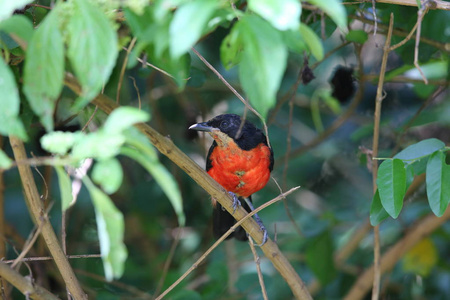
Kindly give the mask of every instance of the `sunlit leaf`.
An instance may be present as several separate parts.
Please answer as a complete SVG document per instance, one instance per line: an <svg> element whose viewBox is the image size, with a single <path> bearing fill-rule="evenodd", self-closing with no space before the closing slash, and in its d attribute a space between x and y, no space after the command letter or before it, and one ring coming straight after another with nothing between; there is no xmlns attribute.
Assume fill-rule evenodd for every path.
<svg viewBox="0 0 450 300"><path fill-rule="evenodd" d="M346 36L346 40L351 42L355 42L360 44L364 44L367 41L368 37L368 33L363 30L352 30L348 32Z"/></svg>
<svg viewBox="0 0 450 300"><path fill-rule="evenodd" d="M62 211L66 211L70 206L73 198L72 195L72 186L70 178L66 171L65 171L63 167L59 166L55 166L56 173L57 173L60 192L61 198L61 207Z"/></svg>
<svg viewBox="0 0 450 300"><path fill-rule="evenodd" d="M309 0L308 2L314 5L315 5L324 11L336 24L341 30L347 30L346 25L347 27L347 16L346 11L342 3L338 0Z"/></svg>
<svg viewBox="0 0 450 300"><path fill-rule="evenodd" d="M76 101L75 108L79 109L83 107L93 99L107 82L114 66L118 53L117 44L118 44L116 32L110 21L92 2L85 0L73 0L73 9L72 14L67 24L68 36L68 57L76 75L82 87L82 93L81 98Z"/></svg>
<svg viewBox="0 0 450 300"><path fill-rule="evenodd" d="M109 281L121 277L124 271L125 263L127 256L127 250L123 242L124 236L124 220L123 215L115 206L110 198L98 188L86 177L83 177L83 181L88 190L94 205L95 209L98 233L100 245L101 254L104 266L105 278Z"/></svg>
<svg viewBox="0 0 450 300"><path fill-rule="evenodd" d="M0 31L3 31L15 37L21 39L25 43L29 43L34 32L33 25L30 20L26 17L22 15L14 15L9 18L1 22L0 23Z"/></svg>
<svg viewBox="0 0 450 300"><path fill-rule="evenodd" d="M238 30L244 48L239 69L239 76L242 86L248 97L251 103L264 118L276 102L276 95L280 85L286 67L287 55L287 48L284 44L280 33L264 20L254 15L246 15L238 22L233 30Z"/></svg>
<svg viewBox="0 0 450 300"><path fill-rule="evenodd" d="M24 127L19 117L20 103L19 92L13 74L1 57L0 60L0 90L2 94L0 98L0 134L5 135L11 135L16 136L22 140L27 140L28 138Z"/></svg>
<svg viewBox="0 0 450 300"><path fill-rule="evenodd" d="M437 151L432 155L428 161L426 169L426 185L428 200L430 206L434 214L439 217L443 215L448 206L450 202L450 166L445 163L445 159L446 155L441 151Z"/></svg>
<svg viewBox="0 0 450 300"><path fill-rule="evenodd" d="M272 26L280 30L298 29L300 22L301 9L301 5L299 1L295 0L249 0L248 5L250 9L258 14L272 24Z"/></svg>
<svg viewBox="0 0 450 300"><path fill-rule="evenodd" d="M127 107L123 106L125 107L120 107L114 110L108 117L103 127L106 132L113 134L119 133L137 123L146 122L151 118L147 112L131 107Z"/></svg>
<svg viewBox="0 0 450 300"><path fill-rule="evenodd" d="M120 148L125 141L125 137L119 134L111 134L101 130L87 134L74 145L71 153L74 158L79 160L87 158L108 159L115 156L119 154Z"/></svg>
<svg viewBox="0 0 450 300"><path fill-rule="evenodd" d="M302 24L299 29L303 40L304 40L309 49L314 57L319 61L323 59L324 53L322 42L321 40L313 30L306 25Z"/></svg>
<svg viewBox="0 0 450 300"><path fill-rule="evenodd" d="M413 160L424 157L430 155L436 151L443 149L445 147L445 143L435 138L430 138L409 146L394 156L395 158L407 161L408 160Z"/></svg>
<svg viewBox="0 0 450 300"><path fill-rule="evenodd" d="M380 198L383 206L387 213L394 219L398 217L403 205L403 200L406 190L406 172L404 164L400 159L391 159L383 161L378 170L377 183Z"/></svg>
<svg viewBox="0 0 450 300"><path fill-rule="evenodd" d="M170 52L173 58L177 58L189 51L189 50L197 41L200 38L205 27L217 6L217 1L213 0L195 0L180 6L176 11L173 19L170 25Z"/></svg>
<svg viewBox="0 0 450 300"><path fill-rule="evenodd" d="M42 148L47 151L51 153L63 155L67 153L74 145L78 141L83 138L84 134L80 132L70 132L54 131L56 132L51 132L44 135L40 140Z"/></svg>
<svg viewBox="0 0 450 300"><path fill-rule="evenodd" d="M14 11L18 9L22 9L28 4L34 1L32 0L6 0L4 1L0 1L0 21L4 20L11 16L14 12Z"/></svg>
<svg viewBox="0 0 450 300"><path fill-rule="evenodd" d="M53 130L53 115L56 101L63 87L64 67L64 52L63 37L59 30L59 25L58 10L56 9L49 13L33 35L27 49L24 71L24 83L23 90L33 110L39 117L41 122L48 132Z"/></svg>
<svg viewBox="0 0 450 300"><path fill-rule="evenodd" d="M111 194L117 191L122 183L123 177L123 173L122 168L119 161L114 158L103 160L97 162L94 166L92 174L92 178L95 183L99 184L106 193Z"/></svg>

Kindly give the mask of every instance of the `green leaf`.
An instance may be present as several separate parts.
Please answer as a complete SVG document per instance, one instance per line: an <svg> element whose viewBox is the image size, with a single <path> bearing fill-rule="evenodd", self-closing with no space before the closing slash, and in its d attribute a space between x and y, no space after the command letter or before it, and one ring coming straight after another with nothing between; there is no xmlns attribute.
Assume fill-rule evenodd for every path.
<svg viewBox="0 0 450 300"><path fill-rule="evenodd" d="M83 182L87 188L92 199L95 209L101 254L104 266L105 276L108 281L121 277L124 271L125 263L127 256L127 250L123 242L124 234L124 221L123 214L116 208L111 199L91 182L87 176L83 177Z"/></svg>
<svg viewBox="0 0 450 300"><path fill-rule="evenodd" d="M382 205L388 214L394 219L398 217L403 205L403 200L406 190L406 172L404 164L400 159L391 159L383 161L378 170L377 184Z"/></svg>
<svg viewBox="0 0 450 300"><path fill-rule="evenodd" d="M315 32L305 24L302 24L299 29L303 40L304 40L312 54L315 58L319 61L323 59L324 53L322 42Z"/></svg>
<svg viewBox="0 0 450 300"><path fill-rule="evenodd" d="M351 42L355 42L360 44L364 44L367 41L368 37L368 33L363 30L351 30L346 36L346 40Z"/></svg>
<svg viewBox="0 0 450 300"><path fill-rule="evenodd" d="M33 35L27 49L24 71L24 85L23 90L29 102L32 109L39 117L41 122L47 131L53 131L53 115L56 101L59 96L63 86L64 68L64 48L62 36L58 28L59 26L58 9L54 9L49 13Z"/></svg>
<svg viewBox="0 0 450 300"><path fill-rule="evenodd" d="M65 171L63 167L59 166L55 166L56 174L57 172L59 186L61 197L61 207L62 211L65 211L71 206L73 198L72 193L72 186L70 178L66 171Z"/></svg>
<svg viewBox="0 0 450 300"><path fill-rule="evenodd" d="M31 40L34 31L33 26L30 20L26 17L22 15L14 15L11 17L1 22L0 23L0 31L3 31L15 37L21 39L25 43L29 43Z"/></svg>
<svg viewBox="0 0 450 300"><path fill-rule="evenodd" d="M54 131L56 132L51 132L44 135L40 140L42 148L47 151L51 153L62 155L67 154L70 149L74 146L74 144L85 136L82 132L70 132Z"/></svg>
<svg viewBox="0 0 450 300"><path fill-rule="evenodd" d="M75 159L79 160L87 158L108 159L117 155L120 153L120 148L125 141L125 137L119 134L113 134L106 132L100 129L99 131L88 134L78 140L76 144L74 144L72 151L72 155Z"/></svg>
<svg viewBox="0 0 450 300"><path fill-rule="evenodd" d="M131 158L139 163L150 173L169 199L177 215L179 226L185 226L185 216L183 210L183 204L181 194L174 178L158 160L155 152L152 146L142 142L128 134L127 142L131 142L133 146L138 148L137 150L129 147L122 147L121 153Z"/></svg>
<svg viewBox="0 0 450 300"><path fill-rule="evenodd" d="M95 183L99 184L106 193L109 194L115 193L119 188L122 182L123 178L123 173L121 165L119 161L114 158L103 160L96 162L92 174L92 178Z"/></svg>
<svg viewBox="0 0 450 300"><path fill-rule="evenodd" d="M430 138L409 146L394 156L394 158L400 159L405 161L414 160L430 155L436 151L441 150L445 147L445 143L435 138Z"/></svg>
<svg viewBox="0 0 450 300"><path fill-rule="evenodd" d="M450 166L445 163L446 154L441 151L436 151L430 158L427 164L426 173L426 185L428 200L430 206L434 214L439 217L443 215L448 206L450 202Z"/></svg>
<svg viewBox="0 0 450 300"><path fill-rule="evenodd" d="M7 169L11 167L13 163L13 161L5 154L3 150L0 149L0 170L5 169Z"/></svg>
<svg viewBox="0 0 450 300"><path fill-rule="evenodd" d="M233 30L238 30L244 49L239 69L239 75L242 86L248 97L251 103L264 118L276 102L276 95L280 85L286 67L287 57L287 49L283 42L280 32L276 30L265 21L257 16L253 15L246 15L238 22Z"/></svg>
<svg viewBox="0 0 450 300"><path fill-rule="evenodd" d="M379 194L379 190L377 189L372 201L370 211L370 222L372 226L375 226L379 224L389 216L389 215L383 207L381 201Z"/></svg>
<svg viewBox="0 0 450 300"><path fill-rule="evenodd" d="M81 98L76 101L74 108L78 110L85 106L100 92L102 88L107 82L113 69L118 53L117 45L118 45L116 32L113 26L106 16L95 6L88 1L84 0L73 0L73 10L72 15L68 21L67 28L69 37L68 44L68 57L76 75L82 87L82 93Z"/></svg>
<svg viewBox="0 0 450 300"><path fill-rule="evenodd" d="M103 127L104 131L113 134L121 133L126 129L137 123L145 122L149 121L150 117L149 114L144 111L138 109L133 107L119 107L112 112L108 117Z"/></svg>
<svg viewBox="0 0 450 300"><path fill-rule="evenodd" d="M177 58L189 51L189 50L197 41L200 38L207 23L217 7L217 1L211 0L195 0L180 6L175 12L174 17L170 25L169 33L170 35L170 53L173 58Z"/></svg>
<svg viewBox="0 0 450 300"><path fill-rule="evenodd" d="M21 9L25 7L25 6L30 3L34 1L32 0L8 0L4 1L0 1L0 21L4 20L11 16L16 9Z"/></svg>
<svg viewBox="0 0 450 300"><path fill-rule="evenodd" d="M306 250L306 260L307 264L322 285L329 283L336 275L336 270L334 264L333 253L334 249L331 234L327 231L316 237Z"/></svg>
<svg viewBox="0 0 450 300"><path fill-rule="evenodd" d="M298 29L300 24L301 6L300 2L296 0L248 0L248 6L251 10L255 12L272 24L272 26L279 30Z"/></svg>
<svg viewBox="0 0 450 300"><path fill-rule="evenodd" d="M20 105L19 91L18 90L13 73L5 63L1 57L0 60L0 90L2 94L0 98L0 134L5 135L12 135L16 136L22 140L27 140L28 138L24 127L19 117Z"/></svg>
<svg viewBox="0 0 450 300"><path fill-rule="evenodd" d="M340 1L338 0L309 0L308 2L314 5L315 5L324 11L324 12L330 16L330 17L336 24L341 30L347 30L347 20L346 11L344 7Z"/></svg>

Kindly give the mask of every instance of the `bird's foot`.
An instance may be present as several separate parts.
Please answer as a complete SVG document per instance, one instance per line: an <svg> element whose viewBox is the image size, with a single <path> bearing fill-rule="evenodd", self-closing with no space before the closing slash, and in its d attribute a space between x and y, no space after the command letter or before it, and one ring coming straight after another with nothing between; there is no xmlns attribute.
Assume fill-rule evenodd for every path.
<svg viewBox="0 0 450 300"><path fill-rule="evenodd" d="M241 203L235 193L231 192L227 192L233 197L233 206L232 204L233 210L233 214L240 205L241 207Z"/></svg>
<svg viewBox="0 0 450 300"><path fill-rule="evenodd" d="M256 245L260 247L263 246L267 241L268 237L268 233L262 221L258 215L258 214L255 213L253 216L258 225L259 225L260 229L263 233L263 238L261 244ZM254 209L254 208L251 202L246 198L244 198L247 204L251 210L252 212Z"/></svg>

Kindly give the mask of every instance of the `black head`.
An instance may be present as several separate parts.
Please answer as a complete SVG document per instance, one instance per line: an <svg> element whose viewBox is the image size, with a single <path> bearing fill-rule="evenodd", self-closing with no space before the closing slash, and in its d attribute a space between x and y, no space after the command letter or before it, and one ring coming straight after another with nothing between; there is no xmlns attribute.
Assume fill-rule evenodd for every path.
<svg viewBox="0 0 450 300"><path fill-rule="evenodd" d="M216 117L206 122L195 124L189 127L189 129L200 131L212 132L214 130L219 130L226 134L236 142L241 149L245 150L249 150L261 143L267 144L266 138L262 131L256 127L251 123L246 120L240 132L239 131L242 121L240 116L233 114L223 114Z"/></svg>

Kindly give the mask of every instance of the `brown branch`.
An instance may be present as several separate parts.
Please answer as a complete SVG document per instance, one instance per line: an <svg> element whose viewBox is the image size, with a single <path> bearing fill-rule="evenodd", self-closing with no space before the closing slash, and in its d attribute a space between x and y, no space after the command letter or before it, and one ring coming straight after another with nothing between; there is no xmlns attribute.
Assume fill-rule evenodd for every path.
<svg viewBox="0 0 450 300"><path fill-rule="evenodd" d="M50 223L46 217L42 224L42 235L49 250L61 274L68 289L75 299L87 299L86 295L82 290L70 265L62 250L57 237ZM30 167L25 165L18 165L18 168L25 194L26 203L35 224L40 224L40 221L45 212L44 208L40 200L39 194ZM11 136L10 139L10 143L16 160L22 160L27 159L24 145L22 141L15 137Z"/></svg>
<svg viewBox="0 0 450 300"><path fill-rule="evenodd" d="M146 124L136 124L136 126L162 154L166 156L188 174L192 179L215 199L229 212L238 220L244 218L248 213L241 207L234 211L232 198L225 189L211 177L199 166L183 152L168 138L163 136L151 127ZM269 239L261 248L266 255L283 277L290 287L293 293L297 299L312 299L306 288L303 282L286 258L280 251L278 247L272 240ZM263 235L257 223L252 219L248 219L242 223L243 227L259 245L262 241ZM101 94L93 100L93 104L97 106L106 113L109 114L115 109L119 107L113 100ZM65 84L77 94L81 93L81 88L72 75L66 75L65 80Z"/></svg>
<svg viewBox="0 0 450 300"><path fill-rule="evenodd" d="M398 5L408 6L412 6L417 7L417 1L415 0L376 0L377 3L384 3ZM430 1L430 9L446 10L450 10L450 2L438 0L432 0L434 1Z"/></svg>
<svg viewBox="0 0 450 300"><path fill-rule="evenodd" d="M0 277L1 277L10 283L19 290L28 298L39 300L55 300L60 299L54 295L47 290L40 286L35 284L29 279L23 276L18 272L11 268L6 264L0 260Z"/></svg>
<svg viewBox="0 0 450 300"><path fill-rule="evenodd" d="M450 208L447 208L442 217L436 217L435 215L431 214L419 221L409 230L405 236L394 245L382 256L380 265L381 275L391 270L402 257L406 253L415 245L424 238L429 235L435 230L441 226L450 219ZM363 298L370 288L373 277L373 265L358 277L358 279L344 299L347 300L355 300Z"/></svg>
<svg viewBox="0 0 450 300"><path fill-rule="evenodd" d="M392 36L392 32L394 20L394 16L391 12L390 18L388 34L385 41L383 56L382 58L380 75L378 83L375 102L374 123L373 143L372 152L372 157L377 157L379 148L379 137L381 113L382 102L384 98L383 87L387 64L388 56L390 52L390 45ZM379 298L380 284L380 236L379 225L374 226L374 273L372 295L372 300L376 300ZM374 195L377 189L377 184L378 160L372 160L372 174L373 192Z"/></svg>

